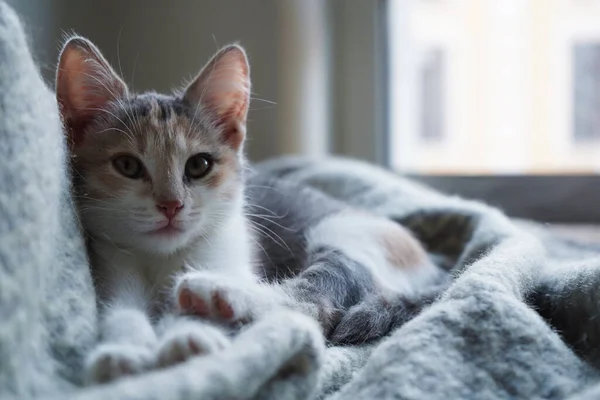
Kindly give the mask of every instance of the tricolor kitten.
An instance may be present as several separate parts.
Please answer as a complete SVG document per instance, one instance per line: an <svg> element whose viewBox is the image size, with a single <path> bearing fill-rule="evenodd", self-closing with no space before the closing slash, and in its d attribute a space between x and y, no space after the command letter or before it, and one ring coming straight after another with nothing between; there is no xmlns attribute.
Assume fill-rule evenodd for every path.
<svg viewBox="0 0 600 400"><path fill-rule="evenodd" d="M91 381L100 382L185 360L192 355L214 351L228 346L230 338L208 320L226 324L251 321L278 307L292 307L316 318L332 340L347 341L353 315L360 315L362 303L390 299L400 293L409 294L436 278L439 272L416 240L396 223L354 210L314 190L250 172L245 165L243 151L250 94L249 66L244 50L235 44L221 49L183 92L171 95L131 93L93 44L77 36L66 42L60 57L56 85L57 97L70 147L74 190L82 222L89 237L89 252L101 309L101 345L89 356L87 373Z"/></svg>

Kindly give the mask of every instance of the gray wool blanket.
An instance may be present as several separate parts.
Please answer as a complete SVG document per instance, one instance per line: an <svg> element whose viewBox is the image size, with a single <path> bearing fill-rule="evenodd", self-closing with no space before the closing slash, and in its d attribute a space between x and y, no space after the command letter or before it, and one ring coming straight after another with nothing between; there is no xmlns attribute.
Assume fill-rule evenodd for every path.
<svg viewBox="0 0 600 400"><path fill-rule="evenodd" d="M451 285L432 306L379 342L356 347L327 347L314 321L294 313L278 313L255 323L236 336L233 348L163 370L101 386L82 387L82 361L97 339L95 298L81 233L68 193L65 150L53 93L46 87L30 55L19 21L5 3L0 4L0 399L301 399L573 399L600 398L599 354L600 344L600 258L595 249L557 239L534 224L515 223L496 210L475 202L448 197L370 165L338 158L318 161L288 158L260 164L259 169L311 185L349 203L395 219L409 227L454 278Z"/></svg>

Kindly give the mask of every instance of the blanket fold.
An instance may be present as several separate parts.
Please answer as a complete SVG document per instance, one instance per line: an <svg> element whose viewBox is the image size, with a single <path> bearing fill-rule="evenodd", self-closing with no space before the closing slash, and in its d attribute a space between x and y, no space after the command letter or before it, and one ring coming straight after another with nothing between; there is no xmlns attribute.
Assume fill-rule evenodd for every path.
<svg viewBox="0 0 600 400"><path fill-rule="evenodd" d="M600 341L600 249L559 239L537 224L511 220L497 210L480 203L440 193L369 164L336 158L320 160L287 157L258 164L257 170L311 186L355 207L364 208L408 226L424 244L433 259L445 268L453 280L447 289L431 306L380 341L359 346L326 347L315 321L293 312L278 312L256 322L237 335L230 349L169 368L100 386L82 387L82 361L97 339L96 304L82 235L69 195L65 148L53 93L46 87L29 52L23 31L15 14L0 0L0 319L0 399L368 399L579 399L600 397L599 353Z"/></svg>
<svg viewBox="0 0 600 400"><path fill-rule="evenodd" d="M236 337L232 347L220 353L198 358L172 368L158 371L77 392L70 398L75 399L183 399L293 399L308 398L316 384L324 350L323 340L316 322L296 313L278 313L252 326Z"/></svg>

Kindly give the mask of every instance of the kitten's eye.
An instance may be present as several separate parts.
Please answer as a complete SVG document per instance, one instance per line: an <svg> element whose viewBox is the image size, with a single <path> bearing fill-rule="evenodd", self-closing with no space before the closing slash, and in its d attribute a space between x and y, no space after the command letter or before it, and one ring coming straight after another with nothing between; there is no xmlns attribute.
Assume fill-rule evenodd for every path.
<svg viewBox="0 0 600 400"><path fill-rule="evenodd" d="M133 156L127 155L123 155L117 157L113 159L113 165L117 171L127 178L134 179L138 179L144 177L144 168L141 161Z"/></svg>
<svg viewBox="0 0 600 400"><path fill-rule="evenodd" d="M195 155L188 159L185 166L185 176L189 179L198 179L202 178L208 174L211 170L213 165L213 161L212 157L208 154L204 153L200 153Z"/></svg>

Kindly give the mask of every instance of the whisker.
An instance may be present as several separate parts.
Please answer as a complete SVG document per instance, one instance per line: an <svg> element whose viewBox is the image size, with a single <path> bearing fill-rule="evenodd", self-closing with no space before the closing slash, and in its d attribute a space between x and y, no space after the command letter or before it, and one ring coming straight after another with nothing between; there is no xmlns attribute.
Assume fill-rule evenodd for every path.
<svg viewBox="0 0 600 400"><path fill-rule="evenodd" d="M256 230L266 236L267 236L277 244L286 249L292 254L292 251L284 240L275 232L267 227L256 224L250 221L250 225L251 229Z"/></svg>
<svg viewBox="0 0 600 400"><path fill-rule="evenodd" d="M273 105L277 105L277 103L275 102L260 98L255 97L251 97L251 100L254 101L261 101L265 103L267 103Z"/></svg>
<svg viewBox="0 0 600 400"><path fill-rule="evenodd" d="M282 225L268 218L275 218L262 215L254 214L248 214L248 213L245 215L252 217L261 219L267 221L272 224L277 226L284 230L291 232L298 232L298 229L293 229Z"/></svg>
<svg viewBox="0 0 600 400"><path fill-rule="evenodd" d="M289 214L289 210L285 215L281 216L279 216L273 211L263 206L257 204L253 204L248 207L250 208L255 207L263 210L272 214L274 216L272 217L282 218L288 215Z"/></svg>

